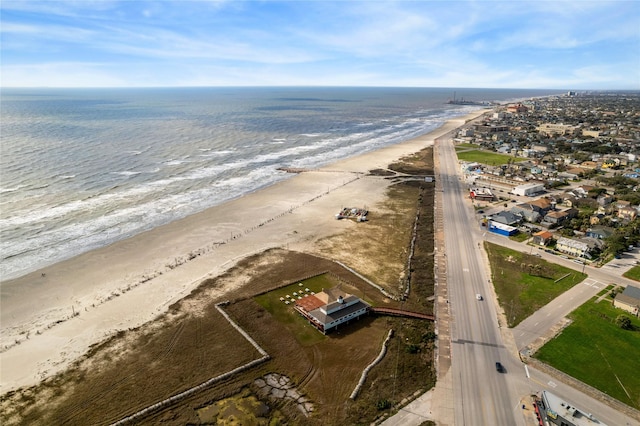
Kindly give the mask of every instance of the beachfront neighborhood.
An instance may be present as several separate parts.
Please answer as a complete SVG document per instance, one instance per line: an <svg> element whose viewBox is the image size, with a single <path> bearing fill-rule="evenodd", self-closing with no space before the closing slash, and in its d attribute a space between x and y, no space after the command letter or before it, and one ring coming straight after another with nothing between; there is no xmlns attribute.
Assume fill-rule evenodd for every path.
<svg viewBox="0 0 640 426"><path fill-rule="evenodd" d="M640 243L640 165L638 159L640 152L640 100L637 94L584 94L568 93L567 95L534 100L502 106L487 114L481 122L468 125L459 131L455 140L462 170L481 222L489 231L509 236L524 232L529 236L531 244L558 254L572 257L584 262L603 262L620 255ZM483 161L481 152L488 151L499 155L487 155ZM465 162L464 158L479 159Z"/></svg>
<svg viewBox="0 0 640 426"><path fill-rule="evenodd" d="M428 148L389 164L388 170L372 169L350 182L393 183L384 202L361 206L353 195L327 201L324 224L342 230L307 252L277 246L251 255L220 276L207 278L189 295L172 305L169 313L140 328L121 332L88 358L82 370L66 372L36 388L15 392L0 400L0 422L8 424L155 424L428 425L483 424L533 426L624 425L640 419L640 358L634 356L640 343L640 145L640 95L570 94L497 106L487 113L478 112L457 130L458 121L429 140ZM166 277L207 259L199 254L167 265ZM279 216L292 219L294 236L307 216L288 210ZM252 229L282 232L270 218ZM235 235L215 248L237 250ZM71 322L91 315L72 308ZM14 347L36 341L27 333ZM296 173L318 173L314 170L287 169ZM130 348L123 356L122 341ZM154 280L144 275L142 285ZM223 294L218 289L235 286Z"/></svg>

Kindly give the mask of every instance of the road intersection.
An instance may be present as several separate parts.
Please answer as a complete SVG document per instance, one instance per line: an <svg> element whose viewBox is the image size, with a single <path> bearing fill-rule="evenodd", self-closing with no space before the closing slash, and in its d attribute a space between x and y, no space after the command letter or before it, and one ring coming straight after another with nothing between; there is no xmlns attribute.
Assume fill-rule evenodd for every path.
<svg viewBox="0 0 640 426"><path fill-rule="evenodd" d="M530 395L546 390L553 392L580 407L585 407L604 423L611 425L639 424L640 418L632 418L604 403L595 390L585 391L584 385L558 372L548 375L549 370L523 364L521 355L542 345L564 326L566 315L598 293L602 288L611 283L626 285L634 283L620 275L637 259L618 261L615 267L592 268L540 251L540 257L589 274L587 279L561 295L512 329L507 328L505 317L497 302L490 279L490 269L483 248L483 241L493 242L520 251L531 251L529 246L483 231L468 198L468 189L462 180L450 134L436 140L434 155L436 166L436 313L439 338L437 359L438 381L435 388L406 406L395 416L385 421L383 425L418 425L429 418L441 425L530 425L521 404ZM495 371L496 361L504 366L504 372ZM477 294L483 295L483 300L476 299Z"/></svg>

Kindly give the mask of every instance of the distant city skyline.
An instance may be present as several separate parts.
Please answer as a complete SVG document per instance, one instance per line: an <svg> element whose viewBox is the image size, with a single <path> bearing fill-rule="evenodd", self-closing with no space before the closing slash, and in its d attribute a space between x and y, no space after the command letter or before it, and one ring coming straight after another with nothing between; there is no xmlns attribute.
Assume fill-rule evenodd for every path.
<svg viewBox="0 0 640 426"><path fill-rule="evenodd" d="M640 1L303 1L79 1L24 1L2 0L0 21L1 87L160 87L183 86L373 86L501 88L537 88L571 90L640 90Z"/></svg>

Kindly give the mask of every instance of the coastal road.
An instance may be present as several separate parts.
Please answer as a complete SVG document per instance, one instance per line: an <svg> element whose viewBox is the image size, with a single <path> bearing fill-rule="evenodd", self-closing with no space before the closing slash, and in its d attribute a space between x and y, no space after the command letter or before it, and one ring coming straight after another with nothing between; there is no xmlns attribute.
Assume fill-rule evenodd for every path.
<svg viewBox="0 0 640 426"><path fill-rule="evenodd" d="M439 145L444 203L444 228L447 257L447 278L451 308L451 349L456 425L525 424L521 411L521 397L544 390L548 390L586 410L590 411L607 424L632 425L635 421L625 414L530 366L525 367L517 356L517 351L539 340L548 338L567 314L594 296L607 285L613 283L627 285L634 283L621 276L622 272L636 262L635 255L629 254L614 267L595 268L576 263L568 259L536 250L545 259L588 274L587 279L558 297L511 330L499 329L492 288L478 243L488 241L528 253L532 252L531 247L485 231L479 224L467 201L466 188L458 178L453 148L448 141ZM504 364L507 372L496 379L491 354ZM480 302L475 300L475 293L481 293L487 300ZM482 351L478 346L489 347Z"/></svg>
<svg viewBox="0 0 640 426"><path fill-rule="evenodd" d="M443 201L445 246L447 262L447 280L451 318L451 371L455 404L454 409L456 425L524 425L524 420L519 411L519 395L508 373L522 369L520 362L504 344L499 326L491 288L479 243L482 237L465 196L466 188L459 179L457 159L452 142L442 138L438 150ZM496 371L495 362L500 362L506 369L502 372ZM482 295L483 300L476 300L476 294Z"/></svg>
<svg viewBox="0 0 640 426"><path fill-rule="evenodd" d="M583 409L592 411L600 420L609 425L630 425L638 423L622 411L603 403L600 397L592 397L582 392L580 384L569 385L531 366L525 366L519 359L518 350L540 339L546 339L569 312L596 294L606 285L613 283L628 285L631 281L620 275L640 258L640 251L628 254L613 267L594 268L577 264L571 261L491 233L480 226L478 214L474 213L468 199L467 188L459 179L457 160L451 141L446 134L437 141L436 155L439 184L443 189L437 202L442 214L438 233L444 241L446 254L437 257L446 259L446 286L437 290L439 309L439 365L438 382L435 388L406 406L396 415L384 422L384 426L417 425L428 419L432 419L443 425L525 425L522 404L528 404L528 396L546 389ZM589 274L589 278L552 301L514 329L501 328L496 310L497 303L489 277L489 267L480 246L484 240L531 254L535 250L545 259ZM495 371L495 361L500 361L505 367L505 373ZM480 293L485 300L476 300L476 293Z"/></svg>

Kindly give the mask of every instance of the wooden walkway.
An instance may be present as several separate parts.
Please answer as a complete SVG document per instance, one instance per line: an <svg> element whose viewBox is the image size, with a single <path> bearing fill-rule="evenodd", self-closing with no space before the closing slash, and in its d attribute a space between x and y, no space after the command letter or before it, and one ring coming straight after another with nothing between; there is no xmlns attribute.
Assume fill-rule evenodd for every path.
<svg viewBox="0 0 640 426"><path fill-rule="evenodd" d="M413 318L424 319L432 321L435 321L435 316L416 312L392 308L378 307L373 307L370 309L372 313L381 315L398 316Z"/></svg>

